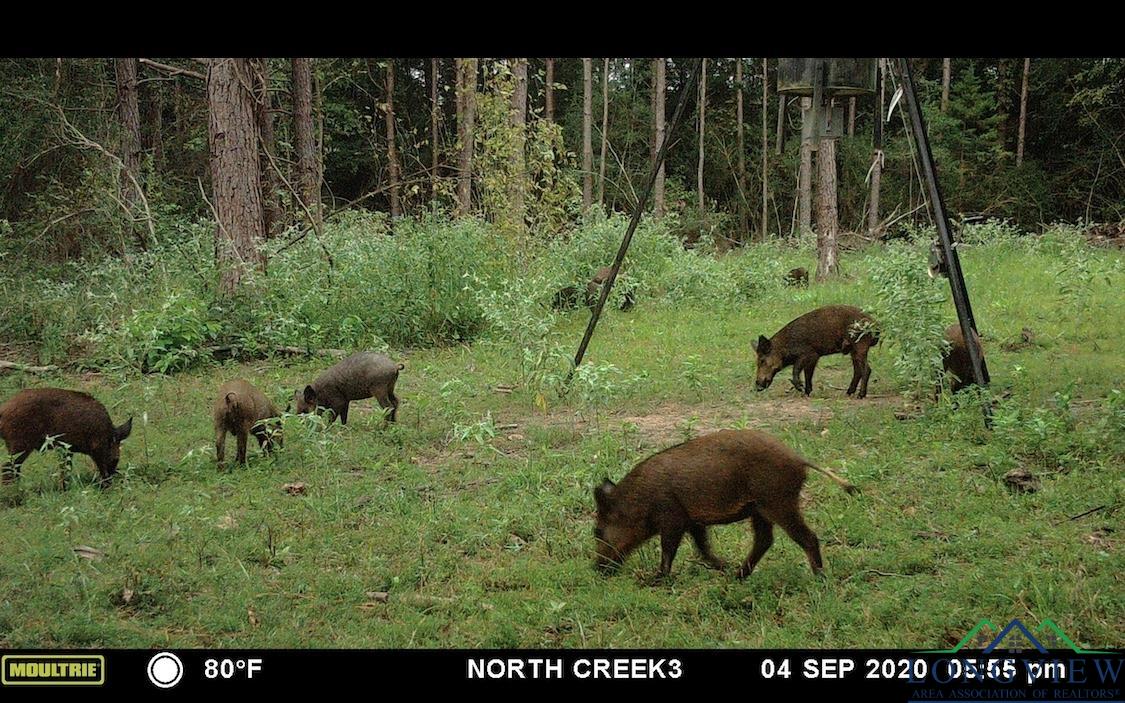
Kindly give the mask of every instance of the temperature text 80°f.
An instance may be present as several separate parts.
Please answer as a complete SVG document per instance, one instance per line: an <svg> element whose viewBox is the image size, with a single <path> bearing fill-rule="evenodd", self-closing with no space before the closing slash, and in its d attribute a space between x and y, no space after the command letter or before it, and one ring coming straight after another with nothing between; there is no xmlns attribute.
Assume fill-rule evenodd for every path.
<svg viewBox="0 0 1125 703"><path fill-rule="evenodd" d="M218 678L231 679L238 675L244 675L248 679L253 679L255 673L262 671L263 660L259 658L249 659L206 659L204 672L206 679L214 679Z"/></svg>

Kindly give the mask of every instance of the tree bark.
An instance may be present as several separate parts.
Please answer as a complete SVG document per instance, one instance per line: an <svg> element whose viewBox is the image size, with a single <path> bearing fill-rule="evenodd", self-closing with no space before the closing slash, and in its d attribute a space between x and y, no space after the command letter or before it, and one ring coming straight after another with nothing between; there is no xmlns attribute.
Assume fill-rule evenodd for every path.
<svg viewBox="0 0 1125 703"><path fill-rule="evenodd" d="M430 176L431 188L431 199L436 199L438 195L440 149L439 142L439 129L440 119L439 94L440 58L431 58L430 96L431 102L431 172Z"/></svg>
<svg viewBox="0 0 1125 703"><path fill-rule="evenodd" d="M763 81L762 90L761 124L762 142L762 200L760 241L764 241L768 237L769 227L768 207L769 187L769 164L768 153L769 149L768 108L769 101L768 92L768 59L762 58L762 77Z"/></svg>
<svg viewBox="0 0 1125 703"><path fill-rule="evenodd" d="M746 175L744 130L744 101L743 58L736 58L735 79L736 105L736 115L737 185L739 193L739 210L741 214L741 228L744 234L748 232L748 202L746 185L747 181Z"/></svg>
<svg viewBox="0 0 1125 703"><path fill-rule="evenodd" d="M1020 111L1018 129L1017 156L1016 165L1021 166L1023 162L1025 145L1025 139L1030 65L1030 58L1025 58L1024 61L1020 103Z"/></svg>
<svg viewBox="0 0 1125 703"><path fill-rule="evenodd" d="M950 94L951 74L951 58L943 58L942 90L941 95L940 111L944 114L948 112Z"/></svg>
<svg viewBox="0 0 1125 703"><path fill-rule="evenodd" d="M472 167L474 148L474 126L476 106L477 66L477 59L457 59L458 126L458 138L460 145L460 151L458 163L458 198L457 215L466 215L471 211Z"/></svg>
<svg viewBox="0 0 1125 703"><path fill-rule="evenodd" d="M250 60L242 58L222 58L209 60L206 85L209 113L209 139L213 202L217 219L216 248L217 267L220 273L219 291L227 296L236 292L248 269L255 268L265 269L265 259L260 247L265 234L262 205L258 126L255 97L252 92L254 81Z"/></svg>
<svg viewBox="0 0 1125 703"><path fill-rule="evenodd" d="M664 139L665 129L665 96L666 64L664 58L655 58L653 62L653 94L654 136L652 154L652 160L655 161L656 155ZM661 163L657 172L657 176L653 190L654 216L658 218L664 215L665 209L665 165Z"/></svg>
<svg viewBox="0 0 1125 703"><path fill-rule="evenodd" d="M849 98L847 136L854 136L857 105L856 97Z"/></svg>
<svg viewBox="0 0 1125 703"><path fill-rule="evenodd" d="M284 215L279 197L280 178L273 164L278 163L270 82L268 58L253 59L251 67L254 72L256 95L256 114L260 138L260 164L263 210L263 230L266 238L272 238L284 227Z"/></svg>
<svg viewBox="0 0 1125 703"><path fill-rule="evenodd" d="M545 87L545 116L548 122L554 122L554 113L555 109L554 98L554 58L546 58L546 64Z"/></svg>
<svg viewBox="0 0 1125 703"><path fill-rule="evenodd" d="M779 156L782 152L782 148L784 140L785 128L786 105L787 101L786 96L779 94L778 99L777 121L776 132L775 154Z"/></svg>
<svg viewBox="0 0 1125 703"><path fill-rule="evenodd" d="M152 155L152 168L154 173L160 173L163 168L164 159L163 136L163 107L164 93L161 81L149 81L144 85L143 90L145 108L143 117L145 128L142 132L143 144L143 149Z"/></svg>
<svg viewBox="0 0 1125 703"><path fill-rule="evenodd" d="M526 124L528 93L528 82L527 75L528 63L526 58L511 59L512 70L515 81L511 99L511 108L510 113L514 136L514 142L511 156L512 172L511 191L510 195L513 220L517 231L522 235L526 232L526 220L525 189L527 180L525 151L526 137Z"/></svg>
<svg viewBox="0 0 1125 703"><path fill-rule="evenodd" d="M798 185L798 217L799 235L811 231L811 211L812 145L810 140L804 138L804 128L800 148L800 157ZM811 119L811 98L802 97L800 103L801 108L802 124Z"/></svg>
<svg viewBox="0 0 1125 703"><path fill-rule="evenodd" d="M592 59L583 57L583 182L583 209L588 211L591 206L593 197L592 184L593 173L592 128Z"/></svg>
<svg viewBox="0 0 1125 703"><path fill-rule="evenodd" d="M818 263L816 280L822 281L839 272L837 243L838 223L836 157L836 139L824 138L819 140L817 153L818 181L817 193L818 201L817 233Z"/></svg>
<svg viewBox="0 0 1125 703"><path fill-rule="evenodd" d="M120 175L120 192L122 200L132 209L140 199L136 184L141 182L142 148L137 76L137 62L135 58L115 59L116 84L118 103L118 114L121 125L121 158L126 171ZM143 249L146 244L139 228L133 228Z"/></svg>
<svg viewBox="0 0 1125 703"><path fill-rule="evenodd" d="M297 163L297 195L315 221L312 225L319 225L321 216L319 164L313 112L313 83L311 58L292 58L292 86L294 146Z"/></svg>
<svg viewBox="0 0 1125 703"><path fill-rule="evenodd" d="M699 84L698 111L698 150L697 173L697 191L701 228L706 219L706 206L704 184L705 136L706 98L707 78L707 59L703 58Z"/></svg>
<svg viewBox="0 0 1125 703"><path fill-rule="evenodd" d="M609 80L610 58L605 58L603 62L603 72L602 81L603 85L602 106L601 146L599 164L598 204L604 207L605 201L606 160L608 141Z"/></svg>
<svg viewBox="0 0 1125 703"><path fill-rule="evenodd" d="M877 89L878 93L873 138L873 163L871 173L868 219L868 230L869 236L874 237L878 236L880 223L880 199L881 177L883 157L883 134L882 130L885 108L885 83L883 75L885 66L884 59L878 59Z"/></svg>
<svg viewBox="0 0 1125 703"><path fill-rule="evenodd" d="M391 215L392 219L396 219L402 216L400 171L396 140L394 104L394 86L395 80L394 60L389 58L386 63L385 84L385 127L387 143L389 180L389 191Z"/></svg>

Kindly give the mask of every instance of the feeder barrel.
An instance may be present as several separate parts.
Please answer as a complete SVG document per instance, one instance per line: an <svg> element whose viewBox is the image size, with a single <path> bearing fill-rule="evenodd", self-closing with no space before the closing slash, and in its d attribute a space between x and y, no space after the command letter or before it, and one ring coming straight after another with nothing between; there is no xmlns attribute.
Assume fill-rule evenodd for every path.
<svg viewBox="0 0 1125 703"><path fill-rule="evenodd" d="M864 96L874 94L876 86L877 58L826 58L818 60L824 62L825 77L823 90L824 98ZM818 59L810 58L783 58L778 60L778 92L783 95L811 97L813 93L815 67Z"/></svg>

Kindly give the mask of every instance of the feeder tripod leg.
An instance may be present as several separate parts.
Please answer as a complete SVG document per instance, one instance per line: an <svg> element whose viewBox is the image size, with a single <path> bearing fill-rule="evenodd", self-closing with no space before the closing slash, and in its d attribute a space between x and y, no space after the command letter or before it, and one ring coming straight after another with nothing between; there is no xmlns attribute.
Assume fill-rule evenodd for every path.
<svg viewBox="0 0 1125 703"><path fill-rule="evenodd" d="M979 348L973 342L976 325L957 250L954 245L950 225L932 156L923 115L915 91L910 64L908 58L898 58L898 65L915 143L918 149L921 168L927 186L935 222L948 267L948 276L961 329L970 359L975 382L984 389L990 381L985 362ZM987 426L991 427L991 408L986 404L983 409Z"/></svg>

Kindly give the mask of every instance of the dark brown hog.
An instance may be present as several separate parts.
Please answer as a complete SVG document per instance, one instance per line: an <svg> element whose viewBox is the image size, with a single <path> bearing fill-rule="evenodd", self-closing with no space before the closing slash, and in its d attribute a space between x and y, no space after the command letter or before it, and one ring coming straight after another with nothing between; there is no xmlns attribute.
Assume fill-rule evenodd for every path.
<svg viewBox="0 0 1125 703"><path fill-rule="evenodd" d="M587 285L585 299L586 306L591 309L595 307L600 296L602 286L609 278L612 268L607 266L599 268ZM619 310L626 311L631 309L635 303L634 287L623 280L624 272L619 270L618 277L614 282L624 291Z"/></svg>
<svg viewBox="0 0 1125 703"><path fill-rule="evenodd" d="M960 324L956 323L947 328L945 332L945 338L951 346L943 352L943 366L946 380L953 394L975 383L971 359ZM973 342L979 356L983 360L984 354L979 336L973 330ZM935 398L940 395L941 385L939 381L935 389Z"/></svg>
<svg viewBox="0 0 1125 703"><path fill-rule="evenodd" d="M118 428L114 426L104 405L86 393L55 388L24 389L0 406L0 435L4 440L10 457L3 471L3 483L11 483L18 479L20 468L31 452L40 449L49 436L56 442L68 445L71 453L87 454L94 461L99 473L99 482L102 487L108 486L117 470L120 457L120 443L131 434L132 418Z"/></svg>
<svg viewBox="0 0 1125 703"><path fill-rule="evenodd" d="M816 309L791 321L770 339L761 336L752 345L757 355L756 389L760 391L769 387L776 373L788 366L793 366L792 385L807 396L811 394L813 374L820 356L833 354L851 355L853 363L853 377L847 391L850 396L858 390L858 399L866 396L871 369L867 361L868 350L879 342L877 332L869 327L873 324L872 318L858 308L850 306L834 305ZM802 370L805 375L804 387L799 383Z"/></svg>
<svg viewBox="0 0 1125 703"><path fill-rule="evenodd" d="M555 295L552 302L552 309L558 311L572 310L578 306L578 296L579 292L577 286L567 286L558 290Z"/></svg>
<svg viewBox="0 0 1125 703"><path fill-rule="evenodd" d="M784 277L784 282L790 286L808 286L808 271L804 268L799 267L790 270Z"/></svg>
<svg viewBox="0 0 1125 703"><path fill-rule="evenodd" d="M260 391L247 381L240 379L223 384L213 406L213 418L217 463L220 470L224 469L226 437L228 433L233 434L237 441L237 463L247 464L247 440L251 434L256 438L261 449L267 454L284 445L279 423L266 421L280 417L276 406Z"/></svg>
<svg viewBox="0 0 1125 703"><path fill-rule="evenodd" d="M820 573L823 567L818 539L803 520L798 499L809 468L821 472L853 494L857 488L830 471L816 467L794 451L767 434L752 430L727 430L705 435L661 451L640 463L616 485L607 479L594 492L597 508L595 535L598 568L604 569L624 561L629 554L654 535L660 535L662 556L660 576L668 575L684 532L690 534L702 558L713 568L722 569L724 564L711 552L706 526L751 519L755 535L752 549L736 574L740 579L749 575L773 542L773 525L778 525L804 549L813 572Z"/></svg>
<svg viewBox="0 0 1125 703"><path fill-rule="evenodd" d="M347 423L349 405L351 401L374 397L382 408L390 410L389 421L395 422L399 401L393 392L399 373L405 366L394 362L384 354L369 352L358 352L348 357L325 371L302 390L295 391L294 400L297 413L306 413L323 408L331 409L334 413L330 421L338 416L343 424Z"/></svg>

